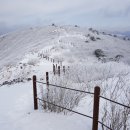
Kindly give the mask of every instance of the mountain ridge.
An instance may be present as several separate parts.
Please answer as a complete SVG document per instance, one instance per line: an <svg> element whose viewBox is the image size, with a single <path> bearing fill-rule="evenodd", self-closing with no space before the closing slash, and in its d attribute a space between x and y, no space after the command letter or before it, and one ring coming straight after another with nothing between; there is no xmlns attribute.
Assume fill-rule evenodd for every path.
<svg viewBox="0 0 130 130"><path fill-rule="evenodd" d="M44 26L46 27L42 27L30 28L25 30L13 32L0 37L0 55L1 65L0 67L6 65L10 64L14 64L24 57L23 56L32 51L39 51L43 48L52 45L65 45L65 42L70 44L74 46L71 51L75 49L76 47L79 52L80 50L87 51L91 51L91 56L95 49L104 49L108 54L110 50L111 54L116 52L116 54L119 55L123 55L121 54L126 52L124 51L123 53L123 47L128 53L129 51L127 45L129 46L127 39L126 41L117 36L105 33L106 32L100 32L91 28L83 28L72 26ZM112 51L108 48L111 47L115 47L119 48L119 54L117 54L118 53L116 49ZM115 43L115 45L112 44ZM93 46L94 49L92 49ZM85 54L86 53L82 54L85 55Z"/></svg>

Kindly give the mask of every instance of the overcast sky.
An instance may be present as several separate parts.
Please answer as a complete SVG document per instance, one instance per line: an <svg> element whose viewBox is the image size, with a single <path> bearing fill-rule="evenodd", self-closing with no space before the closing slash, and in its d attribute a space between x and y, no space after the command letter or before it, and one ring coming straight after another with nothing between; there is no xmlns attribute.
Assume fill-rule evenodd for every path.
<svg viewBox="0 0 130 130"><path fill-rule="evenodd" d="M28 26L37 26L48 25L52 23L54 23L62 25L73 25L77 24L81 26L93 27L100 28L104 28L109 29L113 28L117 30L123 29L128 31L128 28L130 31L130 0L0 0L0 32L5 32L21 28Z"/></svg>

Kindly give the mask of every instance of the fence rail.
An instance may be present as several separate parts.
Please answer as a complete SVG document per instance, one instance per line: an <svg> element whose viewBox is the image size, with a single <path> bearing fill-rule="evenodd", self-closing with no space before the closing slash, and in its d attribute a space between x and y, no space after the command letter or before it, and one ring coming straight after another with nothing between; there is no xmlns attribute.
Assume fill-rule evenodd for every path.
<svg viewBox="0 0 130 130"><path fill-rule="evenodd" d="M59 86L57 85L49 84L47 85L52 86L60 88L66 89L79 92L89 94L94 95L94 93L92 92L90 92L79 90L66 87ZM46 84L48 83L39 82L41 81L36 81L37 83Z"/></svg>
<svg viewBox="0 0 130 130"><path fill-rule="evenodd" d="M61 108L69 111L83 116L93 119L93 117L86 115L76 111L63 107L50 102L44 100L39 98L37 98L38 100L43 101L47 103Z"/></svg>
<svg viewBox="0 0 130 130"><path fill-rule="evenodd" d="M104 99L117 104L124 107L129 108L130 108L130 106L125 105L120 103L107 98L102 96L99 97L103 99Z"/></svg>

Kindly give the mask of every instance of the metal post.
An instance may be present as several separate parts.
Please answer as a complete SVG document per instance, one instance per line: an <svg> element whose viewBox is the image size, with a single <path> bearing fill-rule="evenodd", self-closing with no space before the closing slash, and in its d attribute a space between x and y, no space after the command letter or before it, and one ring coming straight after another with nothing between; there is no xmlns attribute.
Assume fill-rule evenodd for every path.
<svg viewBox="0 0 130 130"><path fill-rule="evenodd" d="M37 96L37 92L36 81L36 76L34 74L33 79L33 91L34 103L34 110L37 110L38 108Z"/></svg>
<svg viewBox="0 0 130 130"><path fill-rule="evenodd" d="M94 90L94 99L93 112L93 123L92 130L98 130L98 125L99 111L99 100L100 96L99 98L100 94L100 87L96 86Z"/></svg>

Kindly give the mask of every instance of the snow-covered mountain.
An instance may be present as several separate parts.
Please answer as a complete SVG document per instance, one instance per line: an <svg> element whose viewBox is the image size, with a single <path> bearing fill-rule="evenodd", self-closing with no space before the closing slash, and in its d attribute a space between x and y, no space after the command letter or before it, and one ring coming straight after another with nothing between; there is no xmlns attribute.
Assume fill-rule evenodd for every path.
<svg viewBox="0 0 130 130"><path fill-rule="evenodd" d="M1 84L0 90L1 100L3 108L0 112L0 125L2 129L10 130L11 128L16 130L20 127L20 130L32 130L36 129L41 130L44 126L47 130L51 130L43 123L45 119L48 124L54 121L52 124L52 129L57 130L66 130L91 129L91 121L85 119L81 117L82 122L74 121L73 120L77 120L78 116L65 117L62 115L60 115L60 119L57 119L58 116L53 113L51 117L46 113L39 112L35 113L33 110L33 105L31 100L32 96L30 93L32 85L30 80L31 80L33 74L37 75L38 79L44 81L45 79L45 71L52 71L52 65L54 64L58 64L58 61L62 62L62 65L70 66L70 72L65 78L70 82L72 86L83 82L86 86L86 90L93 91L94 86L99 85L102 89L102 95L106 96L111 98L111 92L116 93L115 95L121 97L117 100L128 103L124 98L124 92L120 93L121 91L129 92L129 88L130 82L128 79L130 78L130 39L125 39L117 35L110 34L105 32L100 32L92 28L83 28L76 26L57 26L53 25L53 26L38 27L26 29L19 31L14 32L0 36L0 86ZM89 108L87 107L86 96L81 101L79 105L75 109L85 112L87 111L88 114L92 113L91 107ZM14 109L10 102L7 106L8 99L4 103L3 99L7 99L12 98L13 103L16 105ZM66 123L75 123L73 125L69 124L70 128L66 126L63 129L64 122L64 118L67 119ZM42 56L52 58L56 62L52 63ZM26 126L26 122L22 119L26 119L29 126L23 128L23 124ZM3 126L8 117L8 123L7 127ZM6 114L7 109L6 108L11 106L11 110ZM37 117L39 122L35 122L34 118ZM20 120L15 125L14 121L18 119ZM58 127L58 121L62 124ZM20 101L20 103L17 102L17 97ZM30 86L26 91L26 86ZM21 113L22 114L17 114L17 111ZM112 97L116 100L118 98ZM8 85L12 87L8 88ZM31 121L34 121L32 125ZM122 85L124 89L122 90ZM8 93L11 91L11 94ZM117 88L114 86L118 86ZM76 124L80 126L75 125Z"/></svg>
<svg viewBox="0 0 130 130"><path fill-rule="evenodd" d="M82 28L70 26L64 26L60 27L52 26L46 26L42 28L39 27L26 29L25 30L11 33L5 35L0 37L0 59L1 63L0 67L4 66L5 65L16 63L21 59L27 54L30 52L37 52L43 49L45 49L45 47L55 47L52 51L57 47L59 47L59 52L62 52L63 57L68 55L74 58L83 59L87 56L88 57L94 57L93 52L97 49L101 49L105 52L108 57L112 58L116 56L117 55L123 55L124 58L122 60L130 64L130 60L129 56L130 52L129 49L130 47L129 40L124 40L115 36L111 36L110 34L104 33L99 32L93 29ZM49 55L53 57L53 53Z"/></svg>

